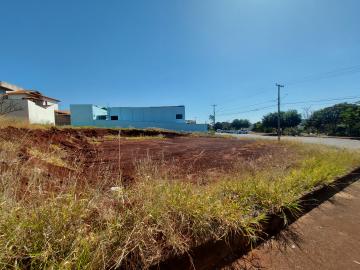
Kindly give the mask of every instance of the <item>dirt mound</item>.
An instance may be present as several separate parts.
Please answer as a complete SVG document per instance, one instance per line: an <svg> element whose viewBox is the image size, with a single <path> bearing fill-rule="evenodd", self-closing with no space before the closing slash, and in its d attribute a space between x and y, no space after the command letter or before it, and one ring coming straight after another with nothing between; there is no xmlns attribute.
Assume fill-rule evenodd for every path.
<svg viewBox="0 0 360 270"><path fill-rule="evenodd" d="M7 139L21 139L28 138L35 142L48 142L50 141L55 143L58 142L63 142L67 138L71 137L79 140L84 142L84 138L97 138L106 136L111 135L118 135L120 130L121 136L131 137L146 136L156 136L161 135L167 138L172 138L182 136L187 136L187 134L180 133L168 131L157 130L147 129L149 130L133 129L106 129L84 128L69 128L59 129L55 127L48 129L30 129L22 128L9 127L0 129L0 138Z"/></svg>
<svg viewBox="0 0 360 270"><path fill-rule="evenodd" d="M187 134L169 131L164 130L150 129L107 129L83 128L79 129L65 128L66 129L61 129L62 131L67 132L73 133L75 132L84 136L89 137L103 137L109 135L118 135L120 130L121 137L122 136L130 137L147 136L156 136L161 135L167 138L170 138L182 136L187 136Z"/></svg>
<svg viewBox="0 0 360 270"><path fill-rule="evenodd" d="M64 176L68 176L72 169L72 165L77 164L76 169L78 174L86 174L86 178L90 174L94 174L96 170L106 167L111 169L112 165L107 165L100 161L98 157L99 149L95 143L102 140L106 137L118 138L119 129L72 128L58 128L54 127L47 129L32 129L12 127L10 126L5 128L0 128L0 140L12 142L22 145L17 156L24 162L28 162L31 158L31 163L35 166L48 171L49 175ZM150 129L146 130L134 129L121 129L120 132L121 137L148 137L161 135L164 138L171 138L185 136L189 136L185 134L168 131ZM33 156L30 151L34 149L43 153L48 153L48 155L58 155L53 150L54 145L67 153L63 158L69 166L64 167L57 164L50 163ZM114 172L113 174L119 174Z"/></svg>

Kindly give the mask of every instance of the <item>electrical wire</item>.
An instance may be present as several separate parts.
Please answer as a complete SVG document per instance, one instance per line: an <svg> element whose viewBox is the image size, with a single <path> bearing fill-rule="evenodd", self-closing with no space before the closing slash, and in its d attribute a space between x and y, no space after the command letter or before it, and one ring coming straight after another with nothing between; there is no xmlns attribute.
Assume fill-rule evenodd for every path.
<svg viewBox="0 0 360 270"><path fill-rule="evenodd" d="M351 100L356 99L360 99L360 96L353 96L351 97L346 97L327 99L323 99L306 101L292 102L283 103L282 106L288 105L305 104L316 103L321 102L340 101ZM276 104L275 102L272 106L269 106L257 108L251 110L237 111L239 112L229 113L218 114L218 116L223 116L236 115L244 113L259 111L264 110L269 108L273 108L277 105ZM329 103L332 104L334 103Z"/></svg>
<svg viewBox="0 0 360 270"><path fill-rule="evenodd" d="M254 107L260 105L271 103L275 102L276 100L277 99L274 99L266 101L258 103L257 103L250 105L245 106L243 107L239 107L239 106L226 109L220 110L219 109L218 113L220 112L224 113L225 111L225 113L240 109Z"/></svg>
<svg viewBox="0 0 360 270"><path fill-rule="evenodd" d="M271 89L265 89L267 90L261 89L259 91L255 91L255 93L250 95L248 95L237 97L233 97L230 99L228 99L220 103L221 105L218 110L220 111L224 109L224 104L226 104L230 103L239 99L243 100L255 97L265 93L271 91Z"/></svg>
<svg viewBox="0 0 360 270"><path fill-rule="evenodd" d="M270 108L273 108L275 104L271 106L268 106L260 108L252 109L253 110L242 111L234 113L218 114L218 116L236 115L244 113L259 111Z"/></svg>
<svg viewBox="0 0 360 270"><path fill-rule="evenodd" d="M360 99L360 96L353 96L351 97L336 98L330 99L312 100L308 101L304 101L292 102L282 103L282 105L291 105L311 103L325 102L332 101L343 101L347 100Z"/></svg>
<svg viewBox="0 0 360 270"><path fill-rule="evenodd" d="M286 86L291 86L300 84L305 83L313 82L325 79L329 79L346 75L350 75L360 73L360 65L355 65L353 66L345 67L322 73L318 74L309 75L297 80L291 81L286 83ZM232 112L233 111L240 107L227 108L222 105L228 103L236 99L234 98L230 99L230 100L223 102L221 107L217 110L218 116L235 115L243 113L258 111L273 107L275 104L271 106L262 107L244 111ZM333 101L342 101L356 99L360 97L355 96L353 97L345 97L330 99L326 99L307 101L303 101L282 103L282 105L291 105L311 103L315 103ZM242 100L250 98L255 97L269 91L271 89L265 89L267 90L262 90L252 95L249 95L244 97L240 97ZM261 102L246 106L240 108L249 108L268 103L274 102L277 100L268 100L270 101Z"/></svg>
<svg viewBox="0 0 360 270"><path fill-rule="evenodd" d="M318 74L309 75L297 80L291 81L286 83L287 86L295 85L326 79L333 78L346 75L351 75L360 72L360 65L354 65L356 66L352 66L338 69Z"/></svg>

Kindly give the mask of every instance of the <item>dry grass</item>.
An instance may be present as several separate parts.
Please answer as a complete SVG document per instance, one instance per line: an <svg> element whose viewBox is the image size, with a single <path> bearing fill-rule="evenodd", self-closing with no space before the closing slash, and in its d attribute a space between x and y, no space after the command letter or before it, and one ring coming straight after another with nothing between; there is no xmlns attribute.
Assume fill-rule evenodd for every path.
<svg viewBox="0 0 360 270"><path fill-rule="evenodd" d="M159 135L153 136L133 136L131 137L127 136L111 135L107 135L103 137L103 140L113 141L114 140L119 140L120 137L120 140L139 141L150 140L163 140L167 138L164 135L160 134Z"/></svg>
<svg viewBox="0 0 360 270"><path fill-rule="evenodd" d="M98 181L91 185L74 174L69 174L67 181L46 178L42 172L19 160L18 154L21 149L21 145L0 141L0 160L7 163L7 168L0 171L0 269L114 269L121 266L127 269L143 269L155 264L170 255L183 254L191 248L209 240L222 239L232 232L242 233L252 239L256 238L259 222L270 213L277 213L284 208L298 210L296 201L304 194L320 184L330 184L335 178L345 174L360 164L360 154L352 152L325 147L283 143L289 154L278 159L269 156L256 160L240 160L235 171L222 175L218 180L205 185L173 180L170 171L163 174L161 165L153 162L149 159L137 162L137 180L130 188L125 188L115 179L110 179L101 171L91 176ZM27 176L28 183L25 187L20 180ZM115 188L104 190L104 186L114 186Z"/></svg>
<svg viewBox="0 0 360 270"><path fill-rule="evenodd" d="M0 128L13 127L19 128L34 129L48 129L52 127L53 127L53 125L47 124L31 124L27 121L17 118L13 118L4 116L0 116Z"/></svg>
<svg viewBox="0 0 360 270"><path fill-rule="evenodd" d="M87 138L87 142L93 145L100 145L103 141L103 140L96 137L87 137L86 140Z"/></svg>
<svg viewBox="0 0 360 270"><path fill-rule="evenodd" d="M167 139L164 135L160 134L159 135L153 136L131 136L133 137L128 136L110 135L106 135L102 137L88 137L87 140L90 144L96 145L100 145L102 142L107 141L116 141L120 139L120 140L133 141L137 141L156 140L163 140Z"/></svg>
<svg viewBox="0 0 360 270"><path fill-rule="evenodd" d="M71 167L66 160L68 155L67 155L66 151L60 148L59 146L51 144L48 149L44 150L36 149L38 148L33 147L29 149L29 154L33 157L52 165L60 167L68 168L72 168Z"/></svg>

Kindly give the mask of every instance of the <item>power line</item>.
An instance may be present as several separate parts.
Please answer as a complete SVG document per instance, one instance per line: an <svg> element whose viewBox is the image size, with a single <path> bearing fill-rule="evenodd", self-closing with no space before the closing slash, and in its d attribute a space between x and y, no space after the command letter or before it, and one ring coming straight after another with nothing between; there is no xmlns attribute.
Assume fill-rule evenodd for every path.
<svg viewBox="0 0 360 270"><path fill-rule="evenodd" d="M293 80L286 83L287 86L291 86L320 80L333 78L346 75L351 75L356 73L360 73L360 65L353 65L355 66L343 67L345 68L340 68L325 72L322 73L309 75L302 78ZM238 98L245 99L246 99L254 97L262 94L266 92L270 91L270 89L264 89L252 95L244 96ZM228 103L234 100L234 98L232 98L221 103L224 104Z"/></svg>
<svg viewBox="0 0 360 270"><path fill-rule="evenodd" d="M299 84L312 82L320 80L332 78L347 75L355 74L360 72L360 65L356 65L354 66L346 67L337 69L323 73L306 76L301 79L295 80L285 84L290 86ZM226 113L219 114L219 116L234 115L242 113L257 111L271 107L271 106L244 111L238 112L231 112L232 110L236 110L236 107L230 108L226 108L223 106L216 112L230 112ZM309 101L312 102L337 101L342 100L348 100L357 98L359 97L354 97L346 98L342 98L325 100L321 100ZM264 93L270 91L267 89L248 96L243 97L240 99L245 99L257 96ZM252 104L241 108L248 108L256 106L273 102L275 100L270 100L264 102ZM308 103L308 101L300 101L298 102L292 102L284 103L284 105L291 105ZM229 102L234 100L234 97L226 102L222 102L225 104ZM214 108L214 118L215 116L215 106ZM280 96L278 99L280 100Z"/></svg>
<svg viewBox="0 0 360 270"><path fill-rule="evenodd" d="M295 85L310 82L326 79L342 76L347 75L355 74L360 72L360 65L354 65L356 66L347 67L334 70L318 74L309 75L297 80L289 81L291 82L286 83L286 85Z"/></svg>
<svg viewBox="0 0 360 270"><path fill-rule="evenodd" d="M254 109L250 110L240 111L233 113L222 114L218 114L218 116L236 115L244 113L259 111L270 108L275 108L273 107L277 104L274 103L273 105L259 108Z"/></svg>
<svg viewBox="0 0 360 270"><path fill-rule="evenodd" d="M265 102L256 103L254 104L241 107L238 106L226 109L222 109L221 111L221 109L217 111L219 113L220 112L224 113L229 112L240 109L253 107L260 105L271 103L275 102L277 100L275 99L271 99L273 100L263 101Z"/></svg>
<svg viewBox="0 0 360 270"><path fill-rule="evenodd" d="M237 110L241 109L254 107L260 105L271 103L277 102L277 99L272 99L270 100L258 103L252 104L253 105L240 106L240 107L238 106L226 109L222 109L216 111L219 113L219 112L224 113L230 113ZM286 93L280 97L282 98L280 99L284 99L290 94Z"/></svg>
<svg viewBox="0 0 360 270"><path fill-rule="evenodd" d="M336 105L332 102L324 102L326 103L321 103L317 104L315 105L321 106L327 106ZM287 104L282 104L285 106L290 109L291 109L291 107L286 105ZM308 104L309 105L314 105L316 104L310 104L312 103Z"/></svg>
<svg viewBox="0 0 360 270"><path fill-rule="evenodd" d="M261 88L258 92L257 90L256 93L249 95L242 96L238 97L234 97L230 99L228 99L223 102L221 102L221 104L220 110L222 110L221 108L224 108L223 104L227 104L237 99L242 99L240 100L248 99L254 97L255 97L262 94L270 91L270 89L265 89L267 90L262 89L261 91Z"/></svg>
<svg viewBox="0 0 360 270"><path fill-rule="evenodd" d="M282 103L285 105L292 105L308 103L326 102L331 101L343 101L348 100L359 99L360 97L360 96L353 96L351 97L345 97L329 99L312 100L306 101L292 102Z"/></svg>
<svg viewBox="0 0 360 270"><path fill-rule="evenodd" d="M284 105L290 105L303 104L312 103L323 102L338 101L342 101L356 99L360 98L360 96L354 96L352 97L343 97L328 99L311 100L305 101L293 102L281 103ZM232 113L217 114L219 115L217 116L227 116L236 115L244 113L253 112L264 110L270 108L275 108L275 107L277 103L274 102L273 105L264 107L261 107L249 110L239 111Z"/></svg>

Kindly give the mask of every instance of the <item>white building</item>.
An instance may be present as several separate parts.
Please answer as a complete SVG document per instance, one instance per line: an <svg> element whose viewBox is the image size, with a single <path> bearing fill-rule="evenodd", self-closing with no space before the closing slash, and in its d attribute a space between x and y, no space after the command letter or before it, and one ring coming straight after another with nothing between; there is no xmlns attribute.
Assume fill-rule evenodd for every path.
<svg viewBox="0 0 360 270"><path fill-rule="evenodd" d="M58 109L59 100L45 96L41 93L37 91L27 90L17 86L4 82L0 82L0 115L4 115L7 116L21 119L29 122L30 123L49 124L55 124L55 113Z"/></svg>

